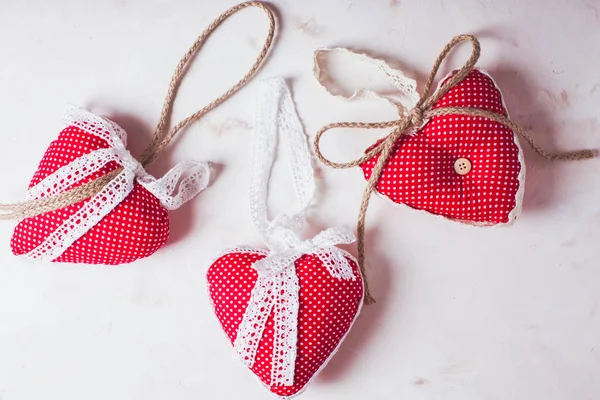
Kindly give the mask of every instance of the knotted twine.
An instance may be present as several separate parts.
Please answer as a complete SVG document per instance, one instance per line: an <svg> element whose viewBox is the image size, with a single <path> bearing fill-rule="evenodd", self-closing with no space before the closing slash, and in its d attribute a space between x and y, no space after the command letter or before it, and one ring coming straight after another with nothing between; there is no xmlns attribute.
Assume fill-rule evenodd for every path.
<svg viewBox="0 0 600 400"><path fill-rule="evenodd" d="M138 159L144 168L150 165L165 149L182 129L199 119L207 113L228 99L250 80L260 67L265 59L273 42L275 31L275 20L272 10L262 2L250 1L233 6L218 17L202 32L179 62L172 77L157 126L150 143ZM208 38L224 21L237 12L248 7L258 7L266 13L269 21L269 30L263 46L257 58L246 74L235 84L225 92L198 111L181 121L165 134L164 132L168 126L178 88L185 74L187 64ZM0 204L0 220L19 219L28 218L67 207L89 198L97 194L123 170L120 168L90 182L63 192L54 196L12 204Z"/></svg>
<svg viewBox="0 0 600 400"><path fill-rule="evenodd" d="M500 123L519 135L528 143L535 153L551 161L572 161L593 158L596 154L591 150L585 150L561 153L551 153L541 148L528 133L507 117L503 115L487 110L465 107L446 107L433 109L433 107L444 95L465 78L474 67L480 55L480 43L473 35L463 34L455 37L446 45L436 60L418 101L412 109L396 120L377 122L338 122L329 124L320 129L316 135L314 142L315 153L321 162L328 166L338 169L346 169L360 165L378 155L379 156L363 194L357 222L357 240L359 269L363 277L365 288L365 303L370 304L375 302L370 292L365 272L365 219L371 195L375 190L383 170L394 153L402 136L422 127L430 118L443 115L459 115L475 117L482 117ZM381 142L361 157L347 163L336 163L326 158L322 153L320 147L320 141L323 134L330 129L341 128L382 129L380 128L394 128ZM435 77L442 62L456 45L464 41L470 41L472 45L472 53L467 62L451 77L431 94L431 90Z"/></svg>

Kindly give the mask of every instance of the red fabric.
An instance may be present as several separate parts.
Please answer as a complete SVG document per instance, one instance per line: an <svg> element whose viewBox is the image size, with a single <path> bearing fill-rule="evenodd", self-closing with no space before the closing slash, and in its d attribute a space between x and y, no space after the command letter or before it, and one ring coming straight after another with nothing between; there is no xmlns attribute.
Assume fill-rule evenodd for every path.
<svg viewBox="0 0 600 400"><path fill-rule="evenodd" d="M273 347L273 315L270 316L257 352L254 365L251 369L270 391L280 396L291 396L300 392L334 352L350 328L358 312L363 295L363 288L358 267L354 261L349 260L357 280L341 280L332 277L317 256L304 254L295 264L300 286L299 298L300 302L298 328L298 347L293 386L270 386L271 363ZM207 276L209 293L217 317L233 345L258 274L251 266L265 255L239 251L229 253L217 259L208 270Z"/></svg>
<svg viewBox="0 0 600 400"><path fill-rule="evenodd" d="M395 202L457 220L486 224L508 223L511 211L518 207L516 199L520 184L518 178L522 167L519 160L519 150L515 142L514 133L502 124L479 117L448 115L432 118L424 127L413 135L403 137L399 142L397 149L385 167L377 185L377 191ZM455 106L485 109L505 115L501 94L490 77L478 70L472 70L467 77L441 98L434 108ZM453 163L459 158L468 158L472 164L472 171L465 175L456 174ZM365 178L369 180L378 155L361 165Z"/></svg>
<svg viewBox="0 0 600 400"><path fill-rule="evenodd" d="M167 210L163 208L158 199L136 182L133 190L122 202L99 223L72 245L59 257L54 261L65 262L114 265L131 262L137 259L149 256L166 243L169 233L169 223ZM59 168L92 151L108 147L106 141L71 125L63 130L57 139L51 143L40 163L38 169L31 180L30 187L35 185ZM21 221L16 227L11 240L11 247L14 255L21 255L29 252L42 243L44 239L72 214L82 207L86 200L65 208ZM100 171L74 186L79 186L118 168L117 164L113 162L108 164Z"/></svg>

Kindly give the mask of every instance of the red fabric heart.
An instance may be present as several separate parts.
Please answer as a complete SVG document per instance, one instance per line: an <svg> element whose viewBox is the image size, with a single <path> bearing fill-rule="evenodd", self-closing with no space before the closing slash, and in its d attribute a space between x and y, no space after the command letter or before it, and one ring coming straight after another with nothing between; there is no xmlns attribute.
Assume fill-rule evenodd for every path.
<svg viewBox="0 0 600 400"><path fill-rule="evenodd" d="M166 243L169 235L169 226L168 213L156 197L136 182L133 191L114 209L95 226L66 250L62 255L53 261L65 262L114 265L131 262L137 259L149 256ZM30 189L49 175L78 158L95 150L109 147L105 140L90 134L74 126L69 126L60 133L58 138L51 143L40 163L30 183ZM70 216L85 204L86 200L59 210L22 220L15 229L11 241L11 248L15 255L26 254L41 244L45 238ZM116 162L111 162L100 171L79 182L76 186L86 183L118 168Z"/></svg>
<svg viewBox="0 0 600 400"><path fill-rule="evenodd" d="M455 220L481 225L489 225L512 222L520 212L523 189L525 168L521 149L514 133L502 124L479 117L455 115L435 116L413 135L401 137L394 153L385 167L377 185L377 191L395 202ZM488 110L507 116L501 93L495 83L487 73L474 68L469 75L447 93L433 107L468 107ZM458 174L453 167L458 158L468 158L473 169L465 175ZM378 155L361 165L365 178L369 180Z"/></svg>
<svg viewBox="0 0 600 400"><path fill-rule="evenodd" d="M316 255L303 255L295 263L300 286L299 296L300 302L298 318L298 343L293 386L270 385L274 328L273 314L269 318L257 352L254 365L251 370L269 390L279 396L290 397L299 394L314 376L323 368L342 342L359 312L363 296L363 285L356 262L348 256L356 279L352 280L341 280L332 277ZM238 330L258 276L252 265L266 256L267 252L236 250L219 257L210 267L207 276L209 294L215 313L231 343L235 342Z"/></svg>

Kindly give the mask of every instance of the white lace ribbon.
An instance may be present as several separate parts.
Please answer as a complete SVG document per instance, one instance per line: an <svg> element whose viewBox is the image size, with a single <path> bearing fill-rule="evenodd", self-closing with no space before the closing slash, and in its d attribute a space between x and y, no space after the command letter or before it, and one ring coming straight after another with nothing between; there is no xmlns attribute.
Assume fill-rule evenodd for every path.
<svg viewBox="0 0 600 400"><path fill-rule="evenodd" d="M340 227L324 230L308 241L300 239L300 232L305 218L304 214L313 196L315 188L310 154L304 133L287 86L283 79L273 79L260 82L256 130L253 153L253 168L250 194L253 219L270 250L266 257L256 262L253 266L258 272L258 279L252 291L250 300L237 333L234 348L246 365L252 367L269 316L274 315L274 336L271 375L271 385L293 386L297 351L299 298L299 285L294 262L305 254L314 254L321 260L332 277L339 279L356 279L345 252L334 245L352 243L356 239L348 227ZM270 221L267 216L267 196L270 171L275 158L275 152L279 135L291 161L295 189L299 202L299 210L291 216L281 215Z"/></svg>
<svg viewBox="0 0 600 400"><path fill-rule="evenodd" d="M417 85L415 80L406 76L402 71L394 68L381 59L375 58L363 53L350 50L346 48L322 48L315 51L314 56L313 74L318 82L327 92L333 96L347 100L352 101L371 97L385 100L391 104L396 108L399 117L406 115L416 104L420 97L417 91ZM354 89L351 95L344 94L345 91L340 88L335 84L328 67L328 59L333 56L333 58L341 56L350 58L364 63L370 67L379 70L398 92L401 96L384 95L368 89L362 88Z"/></svg>
<svg viewBox="0 0 600 400"><path fill-rule="evenodd" d="M110 147L93 151L74 160L48 176L28 191L27 200L38 199L55 195L78 183L101 169L110 162L115 162L124 169L98 193L90 198L79 210L70 216L37 247L23 256L30 258L54 260L64 253L73 243L84 235L107 215L130 194L136 181L157 197L165 209L175 210L208 186L210 171L208 163L188 161L178 164L160 179L156 179L147 173L139 162L135 160L126 148L126 132L112 121L97 116L85 110L69 106L64 119L65 124L77 127L106 141Z"/></svg>

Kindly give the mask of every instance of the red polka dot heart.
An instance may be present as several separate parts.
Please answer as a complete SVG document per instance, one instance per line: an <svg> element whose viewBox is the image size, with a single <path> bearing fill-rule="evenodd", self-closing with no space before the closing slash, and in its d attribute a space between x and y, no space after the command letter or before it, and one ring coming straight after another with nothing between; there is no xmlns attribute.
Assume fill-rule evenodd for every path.
<svg viewBox="0 0 600 400"><path fill-rule="evenodd" d="M483 225L489 225L512 222L519 214L523 195L525 171L522 152L516 137L512 130L500 123L481 117L454 115L443 115L434 117L413 135L406 135L399 140L395 151L384 168L376 187L377 192L398 203L456 220ZM501 93L490 76L481 70L473 69L463 80L449 91L434 105L434 109L444 107L458 107L483 109L507 116ZM376 156L361 165L365 178L369 179L379 156Z"/></svg>
<svg viewBox="0 0 600 400"><path fill-rule="evenodd" d="M301 233L306 211L313 197L315 186L310 154L301 123L296 113L290 93L284 81L279 78L260 82L250 187L250 201L253 221L269 250L238 248L225 252L212 263L207 272L208 291L216 316L239 358L259 379L269 391L281 397L289 398L299 394L333 356L350 329L360 310L365 292L362 273L353 257L335 245L351 243L356 239L348 228L341 227L326 229L310 239L301 239ZM278 141L282 142L289 157L299 209L289 216L282 213L270 221L267 217L267 200L268 184Z"/></svg>
<svg viewBox="0 0 600 400"><path fill-rule="evenodd" d="M317 80L329 94L353 101L367 95L388 101L395 106L399 118L374 122L349 121L329 123L316 133L314 144L316 155L325 164L340 170L360 166L367 183L363 195L357 223L358 257L360 269L365 267L365 220L371 194L376 192L397 203L471 225L486 226L511 223L520 213L524 190L525 168L522 151L517 136L524 139L535 153L551 161L570 161L594 158L596 153L590 149L560 153L549 152L538 146L530 135L509 117L499 88L487 73L475 67L481 52L480 43L474 35L464 34L452 38L438 56L422 89L417 93L417 83L402 72L393 68L384 61L342 48L320 49L315 53L313 69ZM333 78L322 58L337 54L354 58L373 67L398 90L384 95L365 88L357 89L349 96L347 90L339 90L337 80ZM345 162L338 162L328 159L321 150L321 139L327 131L340 128L363 129L391 129L386 136L373 145L359 158ZM440 67L453 48L463 42L471 43L471 55L462 67L448 74L434 91L433 84ZM369 297L368 286L364 286Z"/></svg>
<svg viewBox="0 0 600 400"><path fill-rule="evenodd" d="M112 121L97 116L84 110L70 107L65 118L67 126L50 145L43 157L31 181L27 198L38 200L57 195L73 188L81 186L113 171L121 172L97 194L69 206L24 219L16 226L11 242L12 251L17 255L59 262L114 265L131 262L140 258L148 257L165 244L169 235L168 210L175 209L190 199L207 186L209 175L208 163L184 162L177 165L162 178L156 179L146 173L143 168L126 150L126 133Z"/></svg>
<svg viewBox="0 0 600 400"><path fill-rule="evenodd" d="M361 279L342 279L332 276L327 270L321 259L314 254L303 254L292 264L298 278L299 295L298 300L300 305L297 316L297 345L294 376L290 384L273 383L272 379L274 350L278 321L275 313L271 313L266 320L262 337L256 337L258 341L253 363L249 368L271 392L283 397L288 397L299 393L320 370L333 355L352 325L359 310L363 294L363 288ZM259 277L254 265L267 256L268 251L246 250L234 250L219 257L210 267L207 276L209 292L216 316L230 341L235 345L246 309L251 302L252 291L257 285ZM351 268L354 276L360 277L356 262L347 254L347 261Z"/></svg>
<svg viewBox="0 0 600 400"><path fill-rule="evenodd" d="M275 34L275 17L270 8L261 2L251 1L235 5L221 14L199 35L179 62L172 77L158 122L151 141L137 160L126 149L127 134L115 123L84 110L70 107L65 120L67 126L50 145L30 183L25 201L9 204L0 204L0 220L20 220L11 239L12 253L31 259L64 262L114 265L128 263L151 255L165 244L169 236L168 210L175 210L208 186L210 171L208 163L189 161L179 163L158 180L144 170L158 158L181 131L230 98L254 76L269 53ZM268 32L262 48L251 67L240 80L212 101L169 129L175 97L189 66L203 44L222 23L237 12L249 8L258 8L264 12L268 21Z"/></svg>

